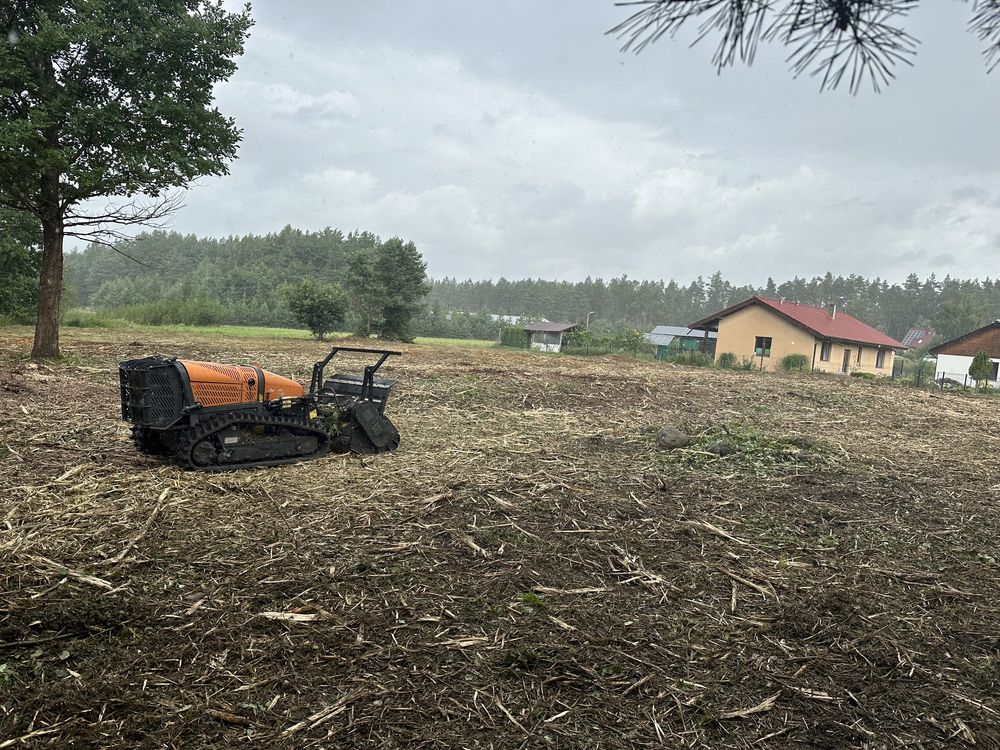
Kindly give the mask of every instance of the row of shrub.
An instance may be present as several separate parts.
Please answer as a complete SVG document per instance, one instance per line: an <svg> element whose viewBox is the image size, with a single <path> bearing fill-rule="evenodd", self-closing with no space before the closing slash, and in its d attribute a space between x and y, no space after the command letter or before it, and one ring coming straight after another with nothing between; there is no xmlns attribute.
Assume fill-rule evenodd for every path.
<svg viewBox="0 0 1000 750"><path fill-rule="evenodd" d="M155 326L160 325L210 326L217 325L248 325L297 328L301 326L291 316L287 308L276 310L243 302L225 303L209 298L199 296L186 299L162 299L136 304L121 305L93 310L74 308L66 310L62 317L62 324L71 327L112 327L126 323Z"/></svg>
<svg viewBox="0 0 1000 750"><path fill-rule="evenodd" d="M738 360L736 355L730 351L719 354L717 363L718 368L736 370L754 370L760 367L758 360L743 357ZM810 363L807 355L797 354L789 354L782 358L780 368L787 372L804 372L810 369Z"/></svg>
<svg viewBox="0 0 1000 750"><path fill-rule="evenodd" d="M673 364L679 364L700 367L713 367L715 363L712 356L704 352L696 350L679 350L670 353L659 359L662 361Z"/></svg>
<svg viewBox="0 0 1000 750"><path fill-rule="evenodd" d="M562 351L566 354L581 356L597 356L609 354L624 354L632 356L651 356L651 347L641 331L626 328L611 332L601 333L587 329L564 334ZM501 346L525 349L530 348L530 334L520 326L505 326L499 332L499 342Z"/></svg>
<svg viewBox="0 0 1000 750"><path fill-rule="evenodd" d="M92 311L80 309L73 309L63 314L61 320L63 326L78 328L112 328L125 325L127 321L115 318L103 311Z"/></svg>
<svg viewBox="0 0 1000 750"><path fill-rule="evenodd" d="M717 366L722 369L739 370L751 370L756 369L756 365L753 360L744 357L738 360L735 354L731 352L723 352L718 357Z"/></svg>
<svg viewBox="0 0 1000 750"><path fill-rule="evenodd" d="M505 326L499 330L499 342L501 346L513 348L525 349L529 348L530 342L530 337L528 333L524 328L516 326Z"/></svg>

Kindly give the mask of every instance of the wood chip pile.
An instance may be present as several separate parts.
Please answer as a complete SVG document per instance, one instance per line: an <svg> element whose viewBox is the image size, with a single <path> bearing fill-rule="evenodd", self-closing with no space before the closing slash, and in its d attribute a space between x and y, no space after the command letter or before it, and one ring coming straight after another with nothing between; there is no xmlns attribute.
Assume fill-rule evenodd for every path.
<svg viewBox="0 0 1000 750"><path fill-rule="evenodd" d="M411 346L383 369L400 381L387 410L403 435L398 454L373 457L337 456L295 466L219 474L191 473L137 454L119 417L116 362L153 353L260 365L304 381L324 346L313 342L90 330L64 332L65 363L50 366L27 363L28 331L5 328L0 339L0 747L633 748L776 748L995 747L1000 745L1000 509L1000 399L926 392L865 381L692 369L620 358L577 358L496 350ZM672 451L656 447L656 430L674 424L695 437L688 446ZM721 440L733 450L721 457L713 446Z"/></svg>

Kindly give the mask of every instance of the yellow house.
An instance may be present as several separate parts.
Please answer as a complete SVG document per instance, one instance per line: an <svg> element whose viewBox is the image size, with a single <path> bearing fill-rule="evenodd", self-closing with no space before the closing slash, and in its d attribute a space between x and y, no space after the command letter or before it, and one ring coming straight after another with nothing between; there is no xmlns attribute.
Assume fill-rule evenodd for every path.
<svg viewBox="0 0 1000 750"><path fill-rule="evenodd" d="M760 369L776 370L781 368L783 358L790 354L804 355L807 370L845 374L857 371L885 376L892 374L895 351L906 349L903 344L833 306L820 307L755 296L690 324L691 329L717 331L716 359L724 353L733 353L737 362L751 358Z"/></svg>

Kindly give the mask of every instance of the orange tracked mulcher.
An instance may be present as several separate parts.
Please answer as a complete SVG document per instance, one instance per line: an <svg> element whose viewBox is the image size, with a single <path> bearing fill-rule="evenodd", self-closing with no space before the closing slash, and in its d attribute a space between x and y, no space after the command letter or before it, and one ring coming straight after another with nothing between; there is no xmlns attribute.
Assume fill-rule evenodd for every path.
<svg viewBox="0 0 1000 750"><path fill-rule="evenodd" d="M394 450L399 444L399 433L383 412L394 381L374 376L387 359L398 351L338 347L314 365L308 393L298 382L253 366L220 364L154 356L119 363L122 417L133 424L132 435L138 449L146 454L170 456L180 467L205 470L222 470L253 466L269 466L318 458L333 450L338 452L375 453ZM377 363L365 367L362 377L340 373L324 381L324 368L339 351L378 355Z"/></svg>

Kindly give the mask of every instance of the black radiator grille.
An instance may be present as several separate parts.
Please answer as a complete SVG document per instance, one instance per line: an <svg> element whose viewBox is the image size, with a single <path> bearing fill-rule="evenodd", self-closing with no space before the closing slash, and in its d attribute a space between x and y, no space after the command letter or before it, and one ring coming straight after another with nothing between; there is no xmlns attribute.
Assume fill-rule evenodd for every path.
<svg viewBox="0 0 1000 750"><path fill-rule="evenodd" d="M176 366L171 362L165 362L157 359L152 362L147 359L121 363L120 372L122 407L123 418L137 425L162 428L170 426L180 418L185 401L182 383Z"/></svg>

